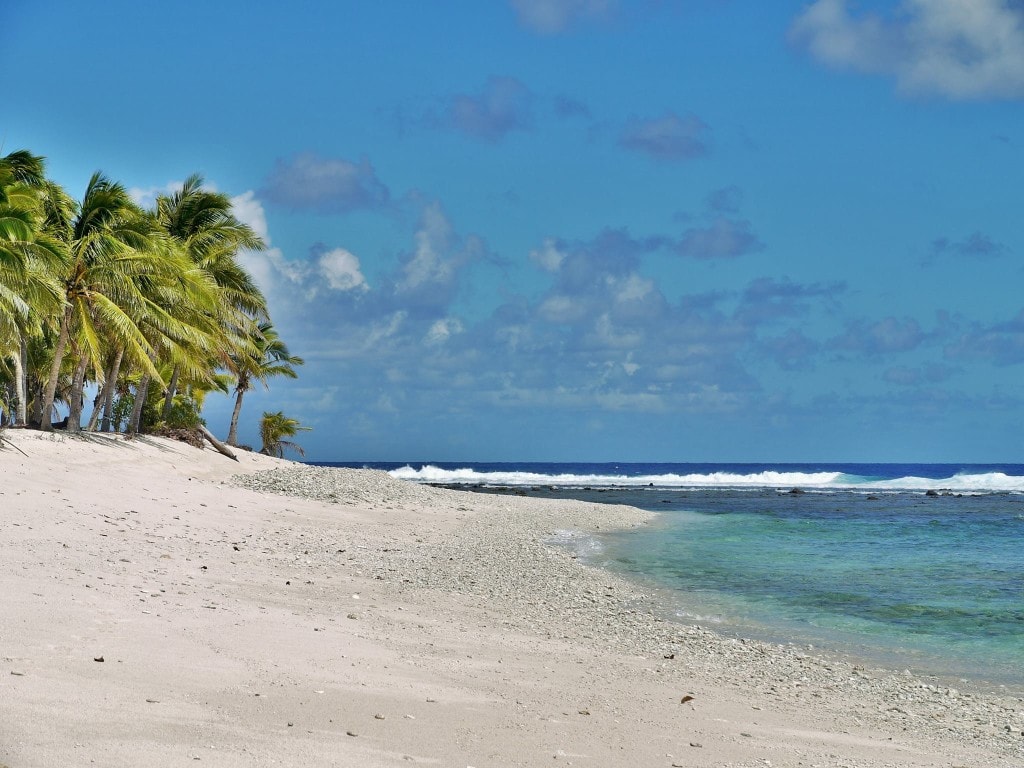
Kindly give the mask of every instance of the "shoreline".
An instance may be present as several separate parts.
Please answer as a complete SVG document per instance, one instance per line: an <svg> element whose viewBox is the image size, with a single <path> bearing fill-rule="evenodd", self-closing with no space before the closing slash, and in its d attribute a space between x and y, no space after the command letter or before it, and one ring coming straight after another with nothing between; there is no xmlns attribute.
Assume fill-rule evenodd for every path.
<svg viewBox="0 0 1024 768"><path fill-rule="evenodd" d="M560 532L642 525L654 515L632 508L442 491L391 479L381 472L316 468L249 454L236 464L209 451L149 438L131 444L7 434L30 457L2 448L0 503L9 568L0 577L10 622L1 631L0 762L12 768L58 764L193 764L195 757L219 765L536 765L543 761L599 766L665 765L710 766L798 765L901 766L1003 765L1024 755L1024 701L974 695L769 643L745 642L659 619L653 595L637 584L583 562L548 540Z"/></svg>
<svg viewBox="0 0 1024 768"><path fill-rule="evenodd" d="M772 645L810 648L829 657L854 665L872 667L879 673L901 674L908 670L916 677L933 684L956 688L978 694L1024 698L1024 674L1006 661L1000 669L1002 676L987 672L982 664L970 665L970 658L965 654L945 656L935 649L922 645L909 648L894 646L848 632L818 628L808 631L797 623L754 619L736 620L714 617L721 608L653 576L617 568L609 561L602 562L603 553L580 553L580 558L601 569L616 573L659 596L655 601L657 613L663 618L684 625L707 629L728 639L752 639ZM524 497L537 500L579 500L585 503L616 504L623 502L598 500L605 494L615 497L615 492L636 490L626 486L595 487L539 486L488 486L476 483L441 483L417 481L426 486L483 495ZM652 515L649 524L668 523L671 513L651 506L639 507ZM773 497L790 493L781 489L751 488L742 492ZM603 531L593 540L603 548L602 538L615 532ZM667 493L679 489L655 488L654 492ZM685 489L700 493L703 489Z"/></svg>

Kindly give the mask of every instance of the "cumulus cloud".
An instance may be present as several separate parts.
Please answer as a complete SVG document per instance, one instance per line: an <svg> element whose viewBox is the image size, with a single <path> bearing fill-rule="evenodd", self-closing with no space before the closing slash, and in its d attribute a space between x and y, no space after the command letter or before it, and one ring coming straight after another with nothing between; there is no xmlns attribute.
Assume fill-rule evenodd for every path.
<svg viewBox="0 0 1024 768"><path fill-rule="evenodd" d="M962 240L952 240L946 237L936 238L931 244L931 254L933 258L947 255L966 259L987 259L1004 255L1007 250L1005 245L994 240L989 236L981 232L976 231Z"/></svg>
<svg viewBox="0 0 1024 768"><path fill-rule="evenodd" d="M588 104L561 93L554 98L554 108L556 116L560 118L571 118L578 117L589 118L593 116Z"/></svg>
<svg viewBox="0 0 1024 768"><path fill-rule="evenodd" d="M430 327L426 335L425 340L428 344L435 345L442 344L450 339L451 337L464 331L464 327L462 323L459 319L449 317L436 320Z"/></svg>
<svg viewBox="0 0 1024 768"><path fill-rule="evenodd" d="M419 228L415 235L416 247L404 264L398 286L399 292L414 290L428 283L449 283L454 271L453 261L444 258L453 234L452 226L438 203L431 203L423 211Z"/></svg>
<svg viewBox="0 0 1024 768"><path fill-rule="evenodd" d="M746 254L763 250L764 244L753 231L749 221L718 216L708 227L696 227L686 230L675 247L676 252L684 256L701 259L735 258Z"/></svg>
<svg viewBox="0 0 1024 768"><path fill-rule="evenodd" d="M343 248L334 248L319 255L316 263L317 271L331 289L342 291L368 291L369 287L361 270L359 259L349 251Z"/></svg>
<svg viewBox="0 0 1024 768"><path fill-rule="evenodd" d="M231 198L232 211L239 220L248 225L266 242L270 240L265 211L261 202L254 191L250 190Z"/></svg>
<svg viewBox="0 0 1024 768"><path fill-rule="evenodd" d="M557 240L553 238L546 238L540 248L531 250L529 258L547 272L557 272L567 255L565 251L561 249Z"/></svg>
<svg viewBox="0 0 1024 768"><path fill-rule="evenodd" d="M525 85L515 78L500 76L490 76L481 91L475 94L457 94L449 100L446 110L446 123L455 129L470 136L490 142L498 142L513 131L527 130L532 124L533 95Z"/></svg>
<svg viewBox="0 0 1024 768"><path fill-rule="evenodd" d="M163 195L169 195L181 189L184 181L177 181L173 180L162 186L152 186L147 188L133 187L127 190L131 199L143 208L150 209L154 207L158 196ZM204 184L205 189L215 190L215 186L211 184Z"/></svg>
<svg viewBox="0 0 1024 768"><path fill-rule="evenodd" d="M232 207L236 216L260 235L267 247L262 252L242 251L240 261L249 270L257 284L273 303L281 303L297 299L305 301L323 292L325 288L329 291L361 293L369 290L358 257L344 248L329 248L321 244L311 246L308 259L288 259L272 242L264 208L254 191L250 190L232 198Z"/></svg>
<svg viewBox="0 0 1024 768"><path fill-rule="evenodd" d="M947 359L969 361L987 361L1000 366L1024 363L1024 309L1010 320L989 325L976 324L954 339L945 349Z"/></svg>
<svg viewBox="0 0 1024 768"><path fill-rule="evenodd" d="M707 198L707 208L711 211L717 213L738 213L743 197L743 191L738 187L734 185L730 185L713 191Z"/></svg>
<svg viewBox="0 0 1024 768"><path fill-rule="evenodd" d="M521 24L531 30L542 35L553 35L564 31L578 20L589 19L598 19L606 16L616 5L616 0L509 0Z"/></svg>
<svg viewBox="0 0 1024 768"><path fill-rule="evenodd" d="M956 99L993 98L1019 99L1024 96L1024 7L1014 0L903 0L895 13L886 16L878 13L852 11L848 0L816 0L794 22L790 31L791 39L821 61L836 68L894 76L901 91L913 93L933 93Z"/></svg>
<svg viewBox="0 0 1024 768"><path fill-rule="evenodd" d="M619 136L620 145L628 149L641 152L656 160L672 162L693 159L708 154L709 127L695 115L679 116L670 111L660 117L651 119L633 118L627 122Z"/></svg>
<svg viewBox="0 0 1024 768"><path fill-rule="evenodd" d="M830 341L831 346L837 349L859 353L869 356L906 352L916 349L926 340L927 336L917 320L909 317L899 318L890 316L875 322L867 322L859 320L848 323L846 331Z"/></svg>
<svg viewBox="0 0 1024 768"><path fill-rule="evenodd" d="M887 369L883 374L883 380L889 383L908 387L939 384L950 378L960 370L950 366L939 364L930 364L921 366L895 366Z"/></svg>
<svg viewBox="0 0 1024 768"><path fill-rule="evenodd" d="M756 325L799 316L805 313L810 305L810 300L817 300L829 305L847 289L843 282L802 284L794 282L788 278L777 280L768 276L752 280L743 291L736 313L737 317L747 324Z"/></svg>
<svg viewBox="0 0 1024 768"><path fill-rule="evenodd" d="M790 329L780 336L761 339L758 346L782 368L786 370L796 370L810 367L814 357L820 349L820 344L806 336L802 331L795 329Z"/></svg>
<svg viewBox="0 0 1024 768"><path fill-rule="evenodd" d="M260 192L262 198L275 205L294 210L307 210L319 213L346 213L360 209L378 209L388 205L390 198L390 191L377 177L374 168L366 158L354 162L341 158L325 158L310 152L305 152L277 161Z"/></svg>
<svg viewBox="0 0 1024 768"><path fill-rule="evenodd" d="M238 219L249 226L261 237L266 247L261 251L242 251L239 255L240 262L252 275L256 283L269 299L279 292L286 285L289 291L302 284L305 275L308 270L304 264L290 262L279 248L275 247L272 242L263 205L254 191L250 190L231 198L232 210Z"/></svg>

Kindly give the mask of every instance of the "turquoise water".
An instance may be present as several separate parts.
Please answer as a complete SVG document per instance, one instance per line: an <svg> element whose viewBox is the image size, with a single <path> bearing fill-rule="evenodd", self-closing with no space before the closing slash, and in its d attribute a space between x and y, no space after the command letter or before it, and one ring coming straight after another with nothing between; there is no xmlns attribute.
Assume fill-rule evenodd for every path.
<svg viewBox="0 0 1024 768"><path fill-rule="evenodd" d="M658 504L662 519L648 528L603 537L600 558L609 567L655 582L677 593L670 600L680 617L782 640L808 641L928 671L1017 684L1024 681L1024 503L1016 496L927 497L922 495L889 494L875 498L851 493L790 495L784 493L700 492L674 498L662 492Z"/></svg>
<svg viewBox="0 0 1024 768"><path fill-rule="evenodd" d="M1024 465L952 466L948 465L594 464L424 464L375 465L401 478L478 490L627 504L659 512L657 522L639 530L604 534L586 551L593 562L657 586L667 615L734 634L831 648L900 668L1024 687Z"/></svg>

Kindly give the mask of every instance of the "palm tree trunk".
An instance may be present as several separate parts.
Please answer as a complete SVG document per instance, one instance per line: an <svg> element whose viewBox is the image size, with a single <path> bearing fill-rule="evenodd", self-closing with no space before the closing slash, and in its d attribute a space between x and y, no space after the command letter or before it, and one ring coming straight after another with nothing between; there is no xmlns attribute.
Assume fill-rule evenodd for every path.
<svg viewBox="0 0 1024 768"><path fill-rule="evenodd" d="M33 376L32 381L32 390L33 394L32 401L32 406L28 423L31 426L40 427L42 422L42 415L43 387L38 377Z"/></svg>
<svg viewBox="0 0 1024 768"><path fill-rule="evenodd" d="M54 351L54 358L44 392L41 410L41 430L46 431L53 431L51 418L52 410L62 362L69 337L69 328L72 310L68 305L62 318L59 336Z"/></svg>
<svg viewBox="0 0 1024 768"><path fill-rule="evenodd" d="M99 419L99 415L104 397L105 392L107 385L105 380L98 390L93 402L93 406L84 431L91 432L95 432Z"/></svg>
<svg viewBox="0 0 1024 768"><path fill-rule="evenodd" d="M151 378L149 374L144 372L136 389L135 401L130 421L126 431L129 434L137 434L139 430L142 410L146 399Z"/></svg>
<svg viewBox="0 0 1024 768"><path fill-rule="evenodd" d="M71 433L81 433L81 418L84 402L84 382L89 360L88 354L84 352L81 356L74 373L70 398L67 431Z"/></svg>
<svg viewBox="0 0 1024 768"><path fill-rule="evenodd" d="M102 403L103 418L101 431L110 432L110 419L112 410L113 396L116 389L118 375L124 352L124 348L118 348L109 370L107 371L101 392L97 395L97 400ZM96 431L100 407L95 407L87 428L90 431Z"/></svg>
<svg viewBox="0 0 1024 768"><path fill-rule="evenodd" d="M229 431L226 444L230 446L237 447L237 426L245 390L241 388L236 389L236 399L230 423Z"/></svg>
<svg viewBox="0 0 1024 768"><path fill-rule="evenodd" d="M20 336L19 350L13 357L15 372L15 389L16 407L14 417L14 426L24 426L27 422L27 346L24 336Z"/></svg>
<svg viewBox="0 0 1024 768"><path fill-rule="evenodd" d="M176 392L178 379L180 374L180 364L173 367L171 378L166 390L162 416L164 422L169 418L173 404L173 399Z"/></svg>

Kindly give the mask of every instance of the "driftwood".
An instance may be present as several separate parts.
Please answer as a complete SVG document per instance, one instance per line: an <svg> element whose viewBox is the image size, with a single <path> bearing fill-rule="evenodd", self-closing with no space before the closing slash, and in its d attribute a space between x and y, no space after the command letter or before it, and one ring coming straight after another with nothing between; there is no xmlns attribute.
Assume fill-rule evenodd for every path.
<svg viewBox="0 0 1024 768"><path fill-rule="evenodd" d="M19 447L11 441L4 437L2 431L0 431L0 445L4 445L9 446L13 448L23 455L27 457L28 455Z"/></svg>
<svg viewBox="0 0 1024 768"><path fill-rule="evenodd" d="M200 425L199 429L204 436L218 452L237 462L238 460L237 456L223 443L211 434L204 426Z"/></svg>

